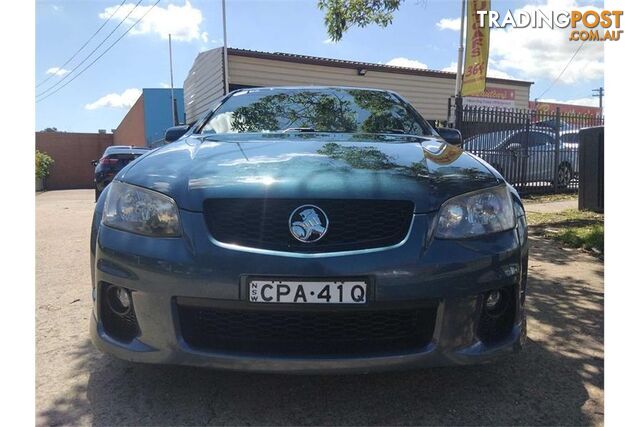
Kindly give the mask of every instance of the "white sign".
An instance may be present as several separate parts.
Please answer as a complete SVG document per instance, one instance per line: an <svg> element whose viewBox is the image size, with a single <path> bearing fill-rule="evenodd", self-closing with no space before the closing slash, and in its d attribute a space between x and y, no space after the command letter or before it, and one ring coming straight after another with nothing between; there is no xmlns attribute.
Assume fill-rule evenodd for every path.
<svg viewBox="0 0 640 427"><path fill-rule="evenodd" d="M515 100L509 100L492 98L470 97L463 97L463 105L468 106L490 108L515 108Z"/></svg>

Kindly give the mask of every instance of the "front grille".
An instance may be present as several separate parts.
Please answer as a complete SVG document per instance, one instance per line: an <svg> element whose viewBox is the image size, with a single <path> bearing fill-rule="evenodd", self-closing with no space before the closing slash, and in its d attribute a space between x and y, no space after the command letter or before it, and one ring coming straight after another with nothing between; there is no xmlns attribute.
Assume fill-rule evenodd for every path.
<svg viewBox="0 0 640 427"><path fill-rule="evenodd" d="M208 351L222 351L266 355L301 355L316 356L398 353L405 353L424 348L431 340L434 328L436 307L386 310L337 310L295 311L253 310L225 309L206 307L199 307L177 304L181 333L186 343L193 348Z"/></svg>
<svg viewBox="0 0 640 427"><path fill-rule="evenodd" d="M391 200L347 200L325 199L318 200L284 199L209 199L204 202L204 213L210 233L217 241L249 247L283 251L308 252L328 252L354 250L390 246L401 242L407 234L412 220L414 206L411 201ZM322 209L330 220L327 232L319 241L312 243L300 242L293 237L289 229L289 217L296 208L308 204L312 204Z"/></svg>

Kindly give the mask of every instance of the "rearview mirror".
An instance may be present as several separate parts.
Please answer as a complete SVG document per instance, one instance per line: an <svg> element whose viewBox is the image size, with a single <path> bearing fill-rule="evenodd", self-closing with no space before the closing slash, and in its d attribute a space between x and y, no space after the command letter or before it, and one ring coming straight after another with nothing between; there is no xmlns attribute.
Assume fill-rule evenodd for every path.
<svg viewBox="0 0 640 427"><path fill-rule="evenodd" d="M189 126L183 125L179 125L181 126L176 126L168 128L165 133L165 141L170 143L175 141L182 137L189 129Z"/></svg>
<svg viewBox="0 0 640 427"><path fill-rule="evenodd" d="M459 130L452 128L448 128L440 127L436 129L439 134L447 143L458 146L462 145L463 141L461 133Z"/></svg>

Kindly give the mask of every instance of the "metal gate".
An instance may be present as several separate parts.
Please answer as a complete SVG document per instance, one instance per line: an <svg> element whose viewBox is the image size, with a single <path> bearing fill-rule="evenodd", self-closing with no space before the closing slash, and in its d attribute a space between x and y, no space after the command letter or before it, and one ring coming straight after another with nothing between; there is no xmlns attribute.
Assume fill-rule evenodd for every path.
<svg viewBox="0 0 640 427"><path fill-rule="evenodd" d="M580 171L578 157L579 138L578 133L581 128L604 125L604 118L600 116L560 113L559 109L548 113L530 110L492 109L464 106L459 127L464 139L464 149L487 161L503 175L505 179L521 192L544 192L577 191Z"/></svg>

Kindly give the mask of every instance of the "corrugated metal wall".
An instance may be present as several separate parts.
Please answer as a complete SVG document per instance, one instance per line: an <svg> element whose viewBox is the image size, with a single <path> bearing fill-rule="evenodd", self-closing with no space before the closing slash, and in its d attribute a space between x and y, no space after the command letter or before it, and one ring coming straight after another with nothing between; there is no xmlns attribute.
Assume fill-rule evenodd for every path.
<svg viewBox="0 0 640 427"><path fill-rule="evenodd" d="M229 60L229 76L231 84L259 86L308 85L324 85L366 87L393 90L405 98L428 120L447 120L447 100L455 91L455 79L375 71L367 71L365 76L359 76L356 69L298 63L230 55ZM528 87L495 83L490 83L492 87L515 89L516 108L527 108L529 97Z"/></svg>
<svg viewBox="0 0 640 427"><path fill-rule="evenodd" d="M212 107L214 101L224 95L224 76L222 48L216 48L208 51L200 52L196 58L187 78L184 82L184 106L187 123L191 123L198 119L198 117Z"/></svg>
<svg viewBox="0 0 640 427"><path fill-rule="evenodd" d="M321 85L367 87L392 90L405 97L427 120L447 120L447 103L455 88L455 78L446 76L440 77L370 70L363 76L358 75L357 69L252 57L244 55L235 55L229 51L229 85L264 86L280 86ZM209 107L223 94L223 69L222 48L199 53L184 85L187 122L192 122ZM528 109L529 93L529 86L491 82L490 87L511 89L515 90L515 100L516 108Z"/></svg>

